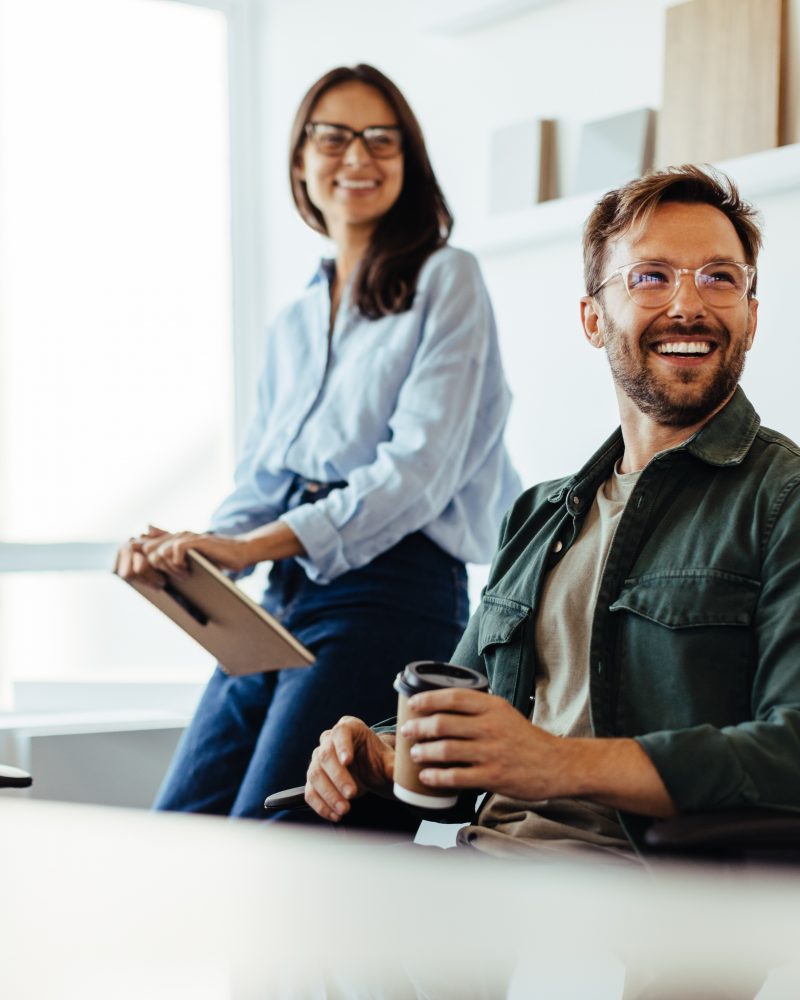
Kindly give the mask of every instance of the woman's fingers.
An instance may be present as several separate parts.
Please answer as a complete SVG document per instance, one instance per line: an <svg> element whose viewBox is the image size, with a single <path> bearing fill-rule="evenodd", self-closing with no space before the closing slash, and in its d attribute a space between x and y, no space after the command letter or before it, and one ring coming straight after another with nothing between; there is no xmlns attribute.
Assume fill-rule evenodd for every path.
<svg viewBox="0 0 800 1000"><path fill-rule="evenodd" d="M163 588L165 582L164 578L150 563L143 551L143 544L141 539L132 538L118 550L114 572L123 579L129 582L143 583L156 588Z"/></svg>
<svg viewBox="0 0 800 1000"><path fill-rule="evenodd" d="M182 532L165 536L157 536L142 543L142 549L152 567L164 573L176 575L185 575L188 571L186 552L200 536L190 532Z"/></svg>
<svg viewBox="0 0 800 1000"><path fill-rule="evenodd" d="M131 570L133 578L150 586L161 589L165 586L165 580L163 574L159 573L150 563L146 556L140 551L133 551L131 559Z"/></svg>
<svg viewBox="0 0 800 1000"><path fill-rule="evenodd" d="M189 569L187 553L192 549L204 555L222 568L239 571L249 565L245 543L241 539L189 532L182 532L169 535L156 535L142 543L143 550L153 567L165 573L181 576L187 575Z"/></svg>
<svg viewBox="0 0 800 1000"><path fill-rule="evenodd" d="M165 536L171 533L163 529L159 528L153 525L148 524L146 531L142 534L142 538L150 539Z"/></svg>

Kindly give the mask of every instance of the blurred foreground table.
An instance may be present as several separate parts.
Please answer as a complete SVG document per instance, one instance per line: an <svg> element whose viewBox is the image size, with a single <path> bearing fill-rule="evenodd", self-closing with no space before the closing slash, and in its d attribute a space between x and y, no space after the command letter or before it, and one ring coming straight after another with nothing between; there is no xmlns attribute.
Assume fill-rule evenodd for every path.
<svg viewBox="0 0 800 1000"><path fill-rule="evenodd" d="M661 865L653 872L567 863L544 865L486 861L389 846L382 842L259 824L2 798L0 802L0 996L5 1000L129 999L212 1000L323 997L326 982L339 998L379 997L390 1000L414 996L408 977L436 997L535 997L603 1000L621 997L624 966L666 972L699 998L769 970L763 1000L795 1000L800 994L800 871L724 871L695 866Z"/></svg>

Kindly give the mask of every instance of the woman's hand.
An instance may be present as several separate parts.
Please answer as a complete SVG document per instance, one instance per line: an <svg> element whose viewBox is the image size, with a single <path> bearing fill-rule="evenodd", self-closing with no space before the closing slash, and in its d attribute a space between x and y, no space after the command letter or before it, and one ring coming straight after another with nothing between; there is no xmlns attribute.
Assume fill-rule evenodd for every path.
<svg viewBox="0 0 800 1000"><path fill-rule="evenodd" d="M376 735L363 721L345 715L333 728L322 733L319 746L313 752L307 775L305 793L306 803L324 819L337 822L349 811L351 800L369 791L386 795L390 794L394 762L393 735Z"/></svg>
<svg viewBox="0 0 800 1000"><path fill-rule="evenodd" d="M149 525L147 531L138 537L132 537L118 549L114 572L126 581L144 584L160 589L164 587L165 581L164 576L153 567L144 551L145 544L155 539L168 537L169 533L162 529Z"/></svg>
<svg viewBox="0 0 800 1000"><path fill-rule="evenodd" d="M143 543L142 550L153 568L163 573L182 576L188 572L186 553L188 549L194 549L224 569L240 572L250 566L262 561L283 559L305 554L305 550L290 527L281 521L274 521L246 534L228 537L205 533L201 534L185 531L169 535L162 533Z"/></svg>
<svg viewBox="0 0 800 1000"><path fill-rule="evenodd" d="M292 530L285 523L274 521L246 534L230 537L185 531L172 533L150 526L144 534L125 543L118 552L115 572L126 581L144 583L161 589L165 584L165 575L184 576L188 574L187 550L194 549L224 569L240 572L249 566L262 561L282 559L305 554L305 550Z"/></svg>
<svg viewBox="0 0 800 1000"><path fill-rule="evenodd" d="M186 576L188 572L187 551L192 549L207 557L213 562L224 569L239 572L258 560L246 536L228 537L184 531L172 534L163 534L143 542L141 547L144 554L153 570L167 575Z"/></svg>

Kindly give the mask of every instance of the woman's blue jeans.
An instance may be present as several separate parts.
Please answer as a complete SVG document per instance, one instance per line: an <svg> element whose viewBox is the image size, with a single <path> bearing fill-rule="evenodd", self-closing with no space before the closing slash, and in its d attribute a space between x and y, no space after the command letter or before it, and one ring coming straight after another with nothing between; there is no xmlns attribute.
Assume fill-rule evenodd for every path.
<svg viewBox="0 0 800 1000"><path fill-rule="evenodd" d="M449 659L467 622L468 602L465 566L418 532L406 538L365 567L348 572L325 586L312 583L293 559L275 563L262 604L313 652L317 661L309 667L232 678L217 668L179 745L154 807L158 809L268 819L262 805L267 794L304 783L309 759L321 733L346 713L373 723L395 714L397 696L391 684L406 662L421 659Z"/></svg>

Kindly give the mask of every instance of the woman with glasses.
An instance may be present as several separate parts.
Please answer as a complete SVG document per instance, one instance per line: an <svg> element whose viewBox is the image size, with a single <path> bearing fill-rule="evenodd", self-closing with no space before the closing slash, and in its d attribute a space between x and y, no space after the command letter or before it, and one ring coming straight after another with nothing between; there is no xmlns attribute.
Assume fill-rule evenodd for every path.
<svg viewBox="0 0 800 1000"><path fill-rule="evenodd" d="M394 712L393 678L412 659L448 659L467 621L466 561L486 562L492 554L501 517L520 487L502 443L510 399L502 371L491 304L474 257L446 245L453 221L431 167L419 124L398 88L375 68L361 66L333 69L314 84L301 102L291 133L289 174L294 201L304 222L332 240L336 257L323 261L309 286L268 329L256 406L237 469L235 490L219 507L206 534L151 530L121 548L117 570L124 577L163 586L165 576L183 571L188 547L199 551L227 570L242 574L261 561L273 562L262 604L316 656L313 666L233 678L217 669L184 736L156 804L158 808L264 818L263 798L280 788L300 784L320 733L347 713L379 721Z"/></svg>

